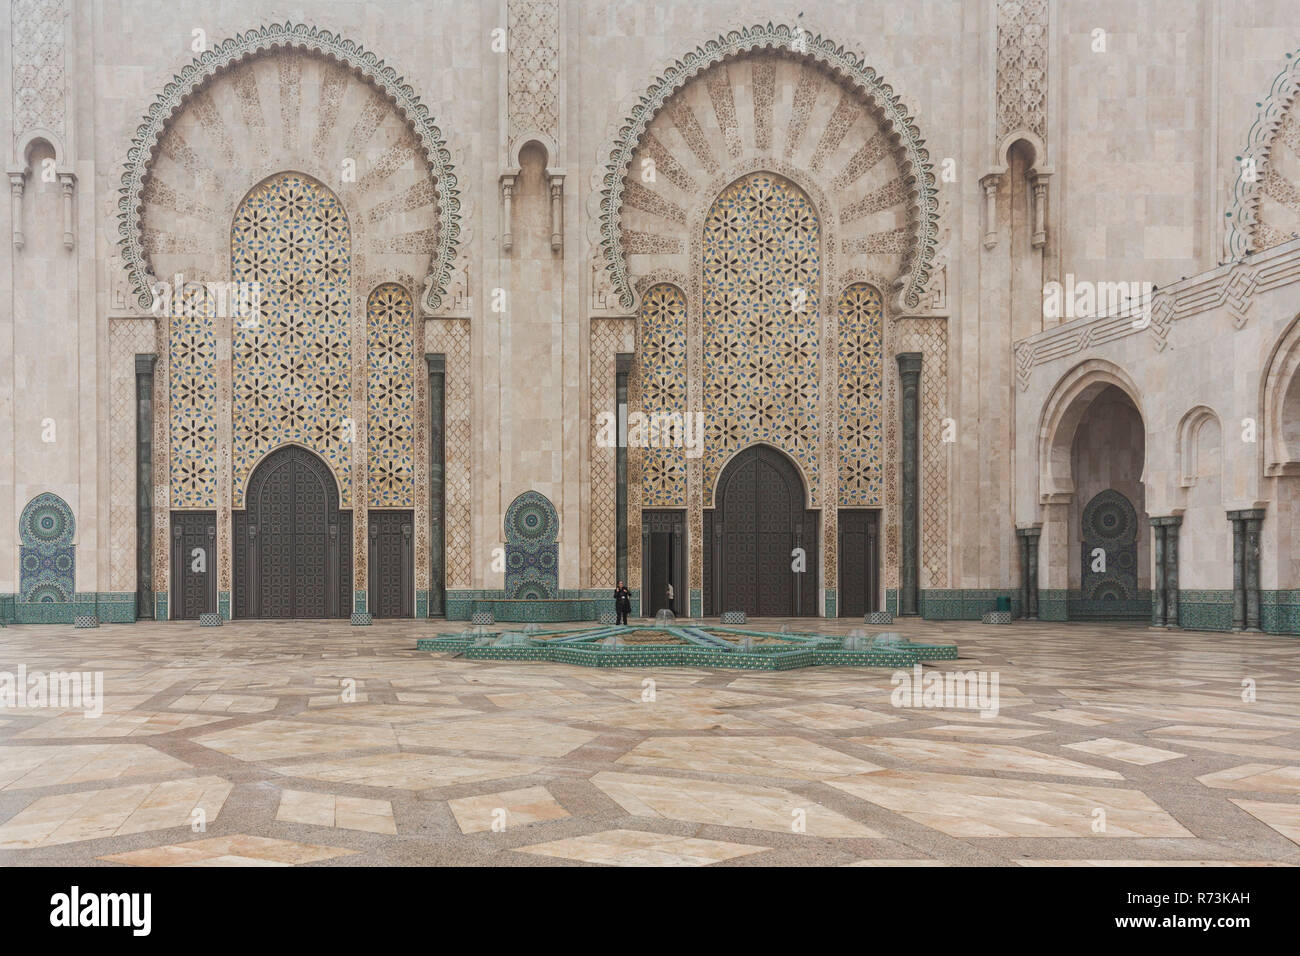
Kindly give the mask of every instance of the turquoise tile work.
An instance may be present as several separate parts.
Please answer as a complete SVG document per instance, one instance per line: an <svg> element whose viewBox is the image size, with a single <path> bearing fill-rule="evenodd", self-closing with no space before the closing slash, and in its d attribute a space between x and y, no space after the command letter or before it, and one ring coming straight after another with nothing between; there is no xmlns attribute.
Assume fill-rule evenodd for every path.
<svg viewBox="0 0 1300 956"><path fill-rule="evenodd" d="M1116 599L1112 600L1084 598L1082 591L1069 591L1067 599L1068 604L1067 611L1069 620L1125 620L1137 622L1150 621L1152 602L1150 589L1138 590L1135 598Z"/></svg>
<svg viewBox="0 0 1300 956"><path fill-rule="evenodd" d="M1045 621L1068 621L1068 591L1063 589L1039 589L1039 619Z"/></svg>
<svg viewBox="0 0 1300 956"><path fill-rule="evenodd" d="M925 660L956 660L958 651L955 644L914 643L905 639L851 644L848 637L815 633L763 632L740 628L681 626L661 627L601 626L530 633L496 631L480 634L471 631L417 640L417 650L452 653L471 660L547 661L593 667L697 666L749 670L786 670L816 666L840 666L906 668Z"/></svg>
<svg viewBox="0 0 1300 956"><path fill-rule="evenodd" d="M1179 602L1178 625L1184 628L1194 630L1231 631L1233 622L1233 590L1183 590L1179 589ZM1261 602L1261 616L1263 616L1263 596Z"/></svg>
<svg viewBox="0 0 1300 956"><path fill-rule="evenodd" d="M1282 634L1300 634L1300 590L1263 590L1261 594L1261 626L1266 632Z"/></svg>
<svg viewBox="0 0 1300 956"><path fill-rule="evenodd" d="M1013 618L1019 617L1021 612L1019 591L1004 589L922 589L920 593L919 608L923 618L931 620L979 620L983 614L996 610L997 602L1001 596L1010 599Z"/></svg>
<svg viewBox="0 0 1300 956"><path fill-rule="evenodd" d="M601 613L614 613L613 589L560 589L554 599L511 599L503 589L448 590L445 595L446 619L454 621L469 621L474 611L491 611L496 620L502 621L543 623L548 622L598 620ZM632 590L632 605L634 609L640 606L640 590ZM567 613L575 616L560 616Z"/></svg>

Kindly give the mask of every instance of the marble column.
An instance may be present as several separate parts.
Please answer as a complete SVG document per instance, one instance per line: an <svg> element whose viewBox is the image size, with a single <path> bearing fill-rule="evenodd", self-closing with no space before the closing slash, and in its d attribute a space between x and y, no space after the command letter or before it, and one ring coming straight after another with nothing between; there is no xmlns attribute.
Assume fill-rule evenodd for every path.
<svg viewBox="0 0 1300 956"><path fill-rule="evenodd" d="M153 390L154 372L157 359L156 354L137 354L135 358L136 380L136 473L137 507L136 547L137 571L136 619L151 619L155 618L153 579L153 500L154 496L152 460L154 427L153 414Z"/></svg>
<svg viewBox="0 0 1300 956"><path fill-rule="evenodd" d="M919 399L922 353L916 352L898 354L897 358L900 380L902 430L900 458L902 464L901 503L901 557L899 607L899 616L916 616L919 612Z"/></svg>
<svg viewBox="0 0 1300 956"><path fill-rule="evenodd" d="M1233 630L1256 631L1260 630L1260 561L1259 538L1260 526L1265 514L1264 509L1245 509L1227 512L1233 527Z"/></svg>
<svg viewBox="0 0 1300 956"><path fill-rule="evenodd" d="M1157 517L1150 519L1153 541L1154 575L1152 593L1152 612L1151 627L1166 627L1166 600L1165 555L1166 527Z"/></svg>
<svg viewBox="0 0 1300 956"><path fill-rule="evenodd" d="M1020 592L1022 617L1027 620L1038 620L1038 549L1042 526L1037 525L1031 527L1017 529L1016 533L1020 543L1021 581Z"/></svg>
<svg viewBox="0 0 1300 956"><path fill-rule="evenodd" d="M1182 516L1170 516L1161 520L1165 522L1165 548L1164 552L1165 574L1165 606L1167 627L1180 627L1179 606L1179 538Z"/></svg>
<svg viewBox="0 0 1300 956"><path fill-rule="evenodd" d="M1246 631L1260 631L1260 527L1264 514L1263 509L1252 509L1244 521L1244 549L1246 564L1245 586Z"/></svg>

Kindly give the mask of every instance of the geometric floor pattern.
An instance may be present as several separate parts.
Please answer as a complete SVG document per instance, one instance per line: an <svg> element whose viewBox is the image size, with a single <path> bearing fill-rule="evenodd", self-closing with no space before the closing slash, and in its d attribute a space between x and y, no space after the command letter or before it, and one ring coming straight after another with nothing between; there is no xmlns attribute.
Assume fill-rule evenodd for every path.
<svg viewBox="0 0 1300 956"><path fill-rule="evenodd" d="M14 626L0 632L0 672L102 671L104 715L91 719L75 708L0 709L0 865L370 866L411 864L590 865L1126 866L1300 865L1300 642L1285 637L1157 631L1130 625L900 621L892 627L915 641L957 642L961 658L926 665L925 672L980 671L999 676L997 716L957 707L893 707L891 670L855 668L752 672L673 667L599 670L558 664L470 660L415 651L417 638L461 631L462 624L405 621L356 628L340 622L234 622L215 630L184 623L113 625L91 630L59 626ZM853 622L800 619L795 627L844 634ZM762 620L753 626L777 631L783 620Z"/></svg>

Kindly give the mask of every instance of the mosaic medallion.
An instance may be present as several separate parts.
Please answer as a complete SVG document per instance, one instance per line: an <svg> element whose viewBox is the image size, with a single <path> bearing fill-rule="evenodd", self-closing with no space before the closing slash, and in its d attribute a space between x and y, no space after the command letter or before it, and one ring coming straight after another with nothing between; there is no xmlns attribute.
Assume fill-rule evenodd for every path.
<svg viewBox="0 0 1300 956"><path fill-rule="evenodd" d="M507 599L553 599L558 597L558 515L550 501L538 492L528 491L517 497L507 510L505 520L506 550L505 588Z"/></svg>
<svg viewBox="0 0 1300 956"><path fill-rule="evenodd" d="M75 589L75 547L72 543L75 532L75 521L72 511L63 499L51 493L44 493L32 499L24 509L19 519L20 551L20 578L19 601L27 603L66 603L73 601Z"/></svg>
<svg viewBox="0 0 1300 956"><path fill-rule="evenodd" d="M1137 566L1137 535L1138 525L1136 511L1127 497L1113 489L1106 489L1092 498L1083 510L1081 533L1081 589L1084 600L1133 600L1138 597Z"/></svg>

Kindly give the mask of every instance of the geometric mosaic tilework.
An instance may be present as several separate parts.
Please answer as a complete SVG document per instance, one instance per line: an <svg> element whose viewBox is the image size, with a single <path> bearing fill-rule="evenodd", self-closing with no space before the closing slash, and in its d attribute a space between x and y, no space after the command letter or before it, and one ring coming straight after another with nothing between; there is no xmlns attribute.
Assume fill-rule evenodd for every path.
<svg viewBox="0 0 1300 956"><path fill-rule="evenodd" d="M839 353L838 366L839 428L838 433L840 505L878 507L883 501L883 379L882 361L883 305L881 293L869 284L857 283L843 293L838 310Z"/></svg>
<svg viewBox="0 0 1300 956"><path fill-rule="evenodd" d="M400 284L387 283L374 290L370 297L367 310L368 394L368 500L372 507L412 507L414 499L413 434L414 389L413 306L411 295Z"/></svg>
<svg viewBox="0 0 1300 956"><path fill-rule="evenodd" d="M250 471L267 452L287 442L296 442L318 453L330 466L341 487L340 508L352 507L351 461L355 424L352 420L351 381L350 228L338 199L320 183L296 173L280 173L256 186L236 211L232 233L231 273L233 281L260 283L260 317L233 322L233 504L241 508Z"/></svg>
<svg viewBox="0 0 1300 956"><path fill-rule="evenodd" d="M590 331L590 423L589 448L591 492L590 497L590 548L591 582L598 584L612 581L617 573L617 449L599 440L603 414L610 414L616 399L617 354L630 354L635 351L634 324L624 319L609 319L592 317Z"/></svg>
<svg viewBox="0 0 1300 956"><path fill-rule="evenodd" d="M948 586L949 506L948 483L948 463L954 444L944 440L944 423L947 412L948 359L947 342L947 320L942 318L908 318L900 323L896 352L921 352L923 356L920 396L921 575L922 587L941 588Z"/></svg>
<svg viewBox="0 0 1300 956"><path fill-rule="evenodd" d="M181 508L212 508L216 506L217 488L217 409L215 299L202 284L193 282L176 291L173 301L179 308L170 317L169 345L171 386L170 407L170 474L172 507Z"/></svg>
<svg viewBox="0 0 1300 956"><path fill-rule="evenodd" d="M1088 600L1132 601L1138 597L1137 565L1136 557L1138 525L1136 511L1127 497L1115 489L1105 489L1092 498L1084 508L1081 523L1081 541L1082 597ZM1104 561L1097 561L1097 551L1104 552Z"/></svg>
<svg viewBox="0 0 1300 956"><path fill-rule="evenodd" d="M819 461L819 299L821 283L820 224L811 202L799 188L782 177L762 172L745 176L723 190L705 220L703 252L703 345L705 426L704 487L711 490L724 463L735 451L757 442L768 442L795 458L809 484L814 508L820 500Z"/></svg>
<svg viewBox="0 0 1300 956"><path fill-rule="evenodd" d="M646 416L645 446L642 452L642 507L686 507L686 451L679 444L677 430L685 425L687 393L686 356L687 347L686 302L682 291L670 284L658 284L646 292L640 311L640 346L638 353L641 393L640 412Z"/></svg>
<svg viewBox="0 0 1300 956"><path fill-rule="evenodd" d="M33 498L22 511L19 522L20 554L20 578L19 601L26 603L68 603L73 600L75 589L75 521L71 509L60 497L51 493L42 493Z"/></svg>
<svg viewBox="0 0 1300 956"><path fill-rule="evenodd" d="M552 503L541 493L530 490L519 495L507 509L505 520L506 561L505 578L506 597L513 600L536 599L550 600L558 597L558 515Z"/></svg>
<svg viewBox="0 0 1300 956"><path fill-rule="evenodd" d="M444 448L445 577L447 589L469 588L473 582L472 527L473 487L471 477L472 446L471 341L469 322L463 319L438 319L425 322L425 352L445 355Z"/></svg>

